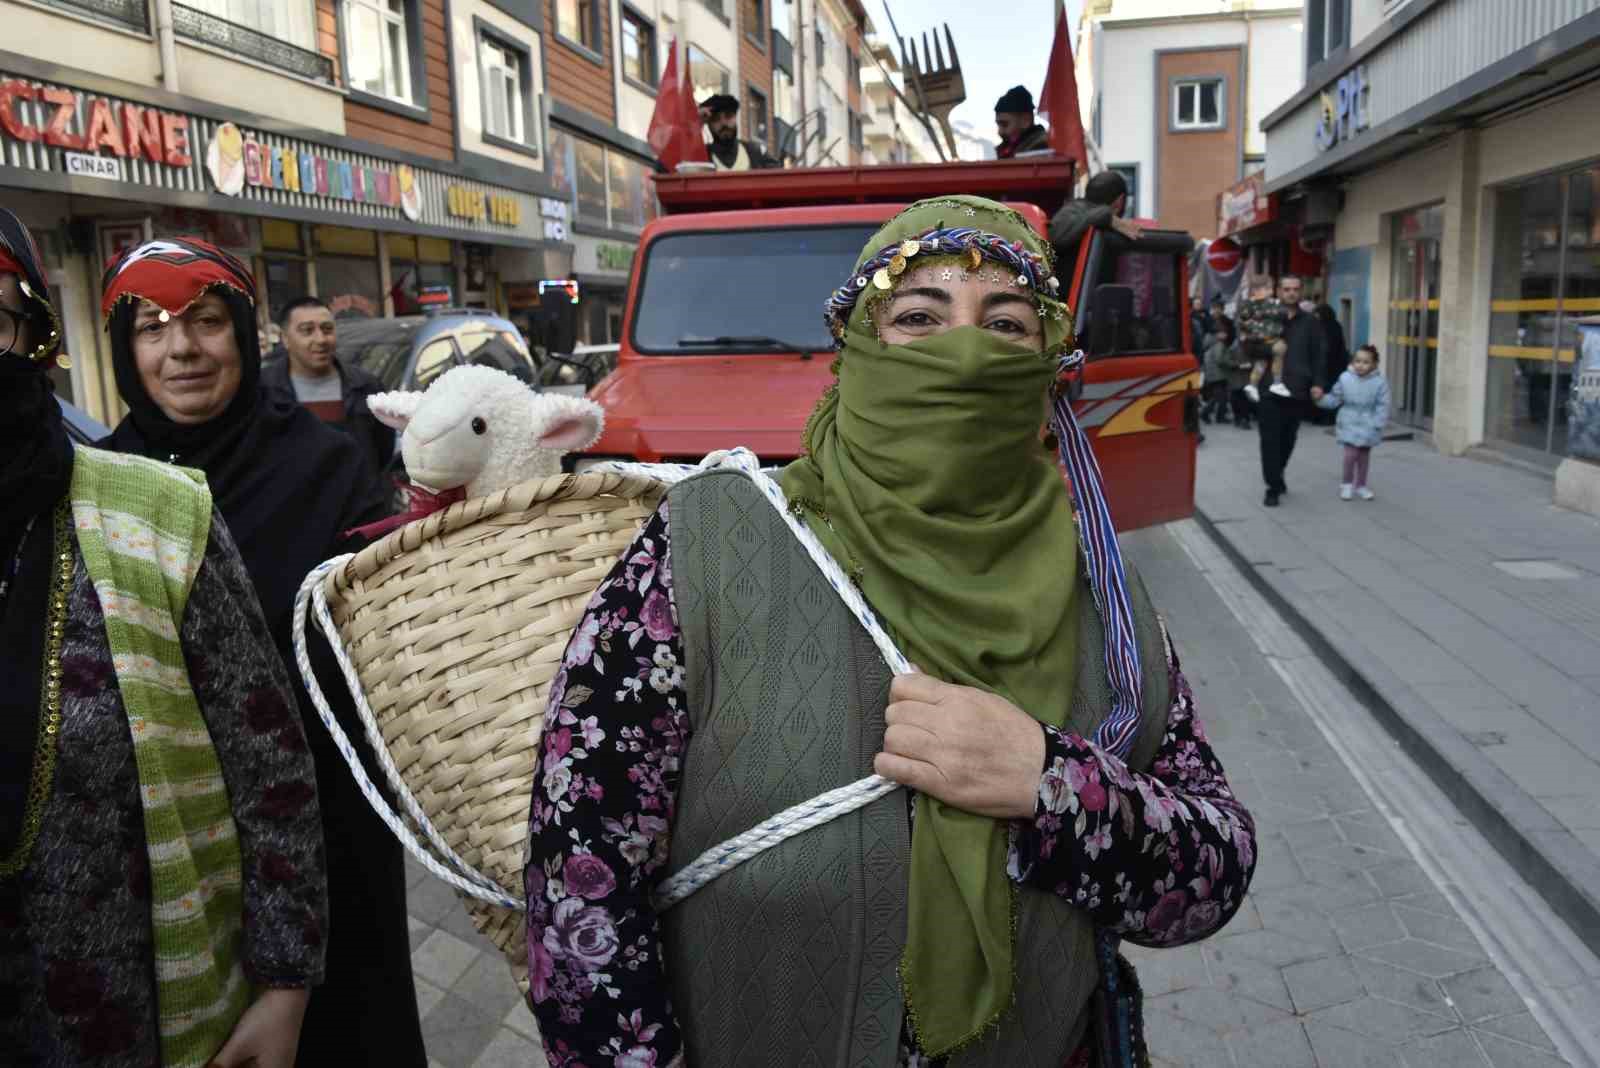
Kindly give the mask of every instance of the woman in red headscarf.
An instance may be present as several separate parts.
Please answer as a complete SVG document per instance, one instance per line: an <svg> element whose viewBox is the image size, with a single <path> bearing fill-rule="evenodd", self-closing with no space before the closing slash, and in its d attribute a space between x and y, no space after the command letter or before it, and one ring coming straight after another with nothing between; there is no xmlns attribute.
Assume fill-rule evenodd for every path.
<svg viewBox="0 0 1600 1068"><path fill-rule="evenodd" d="M106 273L102 305L110 336L116 382L130 413L107 440L111 447L203 470L255 587L272 638L286 663L294 662L290 638L292 599L306 573L326 558L361 547L344 540L341 533L386 515L388 494L357 443L298 406L262 394L253 277L240 260L198 238L171 238L146 243L124 254ZM363 1063L426 1068L411 965L403 850L361 795L295 674L303 727L315 760L327 855L330 908L326 979L313 993L301 1039L301 1064L322 1064L347 1050L359 1050ZM338 671L321 637L312 637L309 652L327 678ZM347 732L360 730L348 698L334 698Z"/></svg>

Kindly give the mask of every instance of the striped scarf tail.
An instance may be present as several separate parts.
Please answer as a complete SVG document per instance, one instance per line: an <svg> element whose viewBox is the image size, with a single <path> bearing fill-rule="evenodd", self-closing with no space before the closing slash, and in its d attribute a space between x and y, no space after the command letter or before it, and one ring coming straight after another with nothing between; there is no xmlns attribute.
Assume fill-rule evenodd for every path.
<svg viewBox="0 0 1600 1068"><path fill-rule="evenodd" d="M1096 730L1093 743L1120 758L1126 758L1138 733L1142 703L1142 678L1134 615L1118 540L1105 493L1102 475L1090 442L1075 418L1065 389L1053 401L1053 429L1058 440L1061 460L1067 471L1077 508L1079 531L1094 600L1105 630L1105 658L1108 682L1112 693L1112 709ZM1067 373L1081 368L1085 356L1079 351L1061 357L1060 370Z"/></svg>
<svg viewBox="0 0 1600 1068"><path fill-rule="evenodd" d="M241 963L242 867L240 846L220 765L189 679L179 636L185 605L209 537L212 498L199 475L136 457L79 447L75 456L71 498L76 539L102 608L118 684L127 713L139 777L152 891L151 911L162 1062L164 1068L204 1067L226 1040L251 996Z"/></svg>

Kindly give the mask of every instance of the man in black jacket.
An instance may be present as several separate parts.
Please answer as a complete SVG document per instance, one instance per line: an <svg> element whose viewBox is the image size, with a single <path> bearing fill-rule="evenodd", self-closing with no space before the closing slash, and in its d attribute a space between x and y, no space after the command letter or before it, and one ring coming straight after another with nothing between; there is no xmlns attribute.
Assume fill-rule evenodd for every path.
<svg viewBox="0 0 1600 1068"><path fill-rule="evenodd" d="M369 373L336 357L336 323L328 306L318 298L306 296L290 301L281 312L280 324L286 357L263 364L259 379L264 395L304 406L323 421L355 437L376 471L384 472L394 452L394 432L376 419L367 405L367 397L385 390L383 385Z"/></svg>
<svg viewBox="0 0 1600 1068"><path fill-rule="evenodd" d="M1139 224L1122 218L1127 202L1127 183L1121 172L1108 170L1095 175L1087 182L1083 197L1068 199L1050 220L1049 237L1056 256L1057 268L1064 281L1073 268L1082 240L1090 229L1110 229L1130 241L1137 241L1143 232Z"/></svg>
<svg viewBox="0 0 1600 1068"><path fill-rule="evenodd" d="M1282 363L1281 382L1289 390L1289 397L1280 396L1269 389L1262 389L1258 417L1262 471L1266 487L1264 506L1278 507L1280 497L1286 490L1283 474L1296 443L1300 421L1314 414L1314 401L1320 399L1326 386L1326 345L1324 327L1315 317L1300 308L1303 290L1302 280L1294 275L1285 275L1280 279L1278 297L1289 315L1282 338L1287 347Z"/></svg>
<svg viewBox="0 0 1600 1068"><path fill-rule="evenodd" d="M708 147L709 156L716 170L742 170L775 168L781 165L767 156L759 142L741 140L738 135L738 100L730 94L714 94L699 104L702 119L713 137Z"/></svg>
<svg viewBox="0 0 1600 1068"><path fill-rule="evenodd" d="M1001 140L996 149L997 158L1008 159L1022 153L1050 148L1048 129L1035 121L1035 105L1030 91L1024 86L1019 85L1010 89L997 101L995 112L997 132Z"/></svg>

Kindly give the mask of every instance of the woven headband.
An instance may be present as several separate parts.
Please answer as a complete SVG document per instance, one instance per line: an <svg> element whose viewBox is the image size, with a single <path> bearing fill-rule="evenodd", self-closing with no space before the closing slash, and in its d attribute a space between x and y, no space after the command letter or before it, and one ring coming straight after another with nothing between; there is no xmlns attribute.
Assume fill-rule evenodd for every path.
<svg viewBox="0 0 1600 1068"><path fill-rule="evenodd" d="M107 322L118 303L127 300L150 300L171 316L180 315L204 293L216 287L229 288L253 303L256 296L253 275L241 260L206 241L190 237L154 240L127 251L108 267L103 282L102 316Z"/></svg>
<svg viewBox="0 0 1600 1068"><path fill-rule="evenodd" d="M889 291L916 256L952 255L960 257L967 270L976 270L985 258L1004 267L1014 276L1013 284L1029 288L1042 297L1058 299L1059 281L1051 272L1051 266L1045 256L1029 251L1020 243L974 227L930 228L917 237L889 244L860 265L853 277L835 290L825 302L824 317L836 342L841 343L849 317L861 297L870 290Z"/></svg>

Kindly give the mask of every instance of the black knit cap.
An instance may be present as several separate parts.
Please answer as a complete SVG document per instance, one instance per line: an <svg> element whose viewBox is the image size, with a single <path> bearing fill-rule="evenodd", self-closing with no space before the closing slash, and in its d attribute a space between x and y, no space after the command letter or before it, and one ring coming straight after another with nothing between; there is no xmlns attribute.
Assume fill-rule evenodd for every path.
<svg viewBox="0 0 1600 1068"><path fill-rule="evenodd" d="M996 113L1026 114L1035 110L1034 100L1029 90L1024 86L1018 85L1007 91L998 101L995 107Z"/></svg>
<svg viewBox="0 0 1600 1068"><path fill-rule="evenodd" d="M700 102L699 107L708 110L711 115L734 114L739 111L739 102L735 97L729 94L714 94Z"/></svg>

